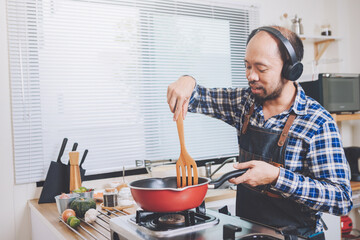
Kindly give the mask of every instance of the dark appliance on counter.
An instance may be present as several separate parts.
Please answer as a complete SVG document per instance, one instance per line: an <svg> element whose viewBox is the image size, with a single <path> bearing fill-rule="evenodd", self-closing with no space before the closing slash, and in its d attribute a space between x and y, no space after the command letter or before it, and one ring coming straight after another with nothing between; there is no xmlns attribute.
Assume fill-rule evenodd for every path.
<svg viewBox="0 0 360 240"><path fill-rule="evenodd" d="M320 103L324 108L330 112L355 112L360 111L360 74L352 74L330 73L319 73L318 80L306 82L300 82L300 84L303 88L306 94L314 99Z"/></svg>
<svg viewBox="0 0 360 240"><path fill-rule="evenodd" d="M360 157L360 147L345 147L344 149L345 155L349 164L351 172L351 181L360 181L359 163Z"/></svg>
<svg viewBox="0 0 360 240"><path fill-rule="evenodd" d="M111 240L116 240L124 239L133 240L152 240L159 239L184 240L188 239L195 240L200 240L241 239L245 240L252 239L276 240L281 239L302 239L292 234L296 233L296 229L289 227L281 229L277 229L254 222L248 221L235 216L231 216L208 209L204 207L197 207L199 208L172 213L149 212L141 210L137 211L136 215L130 215L113 218L110 219Z"/></svg>

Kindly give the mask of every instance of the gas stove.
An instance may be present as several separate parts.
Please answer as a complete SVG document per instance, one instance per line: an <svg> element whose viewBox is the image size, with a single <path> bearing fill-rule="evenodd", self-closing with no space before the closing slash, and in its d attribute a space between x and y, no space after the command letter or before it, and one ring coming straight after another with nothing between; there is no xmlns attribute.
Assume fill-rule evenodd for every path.
<svg viewBox="0 0 360 240"><path fill-rule="evenodd" d="M194 209L186 211L173 213L155 213L138 210L136 215L123 216L110 219L111 240L150 240L161 239L184 240L189 239L193 240L245 239L265 239L269 240L286 239L296 239L290 237L277 229L262 225L261 224L245 220L235 216L231 216L209 209L197 210Z"/></svg>

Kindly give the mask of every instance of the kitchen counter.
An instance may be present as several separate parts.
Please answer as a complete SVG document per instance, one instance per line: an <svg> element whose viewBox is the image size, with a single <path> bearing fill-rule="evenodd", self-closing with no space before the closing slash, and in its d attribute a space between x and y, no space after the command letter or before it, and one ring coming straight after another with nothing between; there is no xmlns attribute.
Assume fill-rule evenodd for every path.
<svg viewBox="0 0 360 240"><path fill-rule="evenodd" d="M359 208L360 206L360 182L355 181L351 181L352 195L353 205L353 209Z"/></svg>
<svg viewBox="0 0 360 240"><path fill-rule="evenodd" d="M43 236L47 236L47 239L81 239L64 224L59 221L59 214L55 203L50 203L38 204L38 199L33 199L28 202L30 207L31 212L32 226L32 239L36 240L37 239L44 239ZM102 235L98 233L94 230L89 227L84 227L89 231L95 236L100 239L106 239ZM80 233L85 236L91 238L84 230L79 230ZM34 229L35 226L40 226L43 225L43 229L41 229L42 233L39 232L39 229ZM100 206L97 206L98 209L101 209ZM82 227L86 225L82 223Z"/></svg>
<svg viewBox="0 0 360 240"><path fill-rule="evenodd" d="M354 181L349 182L351 183L352 192L353 191L355 191L360 190L360 182Z"/></svg>
<svg viewBox="0 0 360 240"><path fill-rule="evenodd" d="M58 220L59 214L55 203L38 204L38 199L33 199L28 202L31 211L32 227L32 239L36 240L37 239L82 239L69 229L69 228ZM236 191L228 189L209 189L205 198L205 202L209 203L211 202L228 199L235 198L236 195ZM94 230L82 223L82 225L99 239L106 239L102 235L98 233ZM133 214L136 212L136 208L134 207L132 208L128 208L124 210L129 214ZM81 234L89 239L92 239L84 230L80 229L79 231ZM99 205L97 207L101 209Z"/></svg>
<svg viewBox="0 0 360 240"><path fill-rule="evenodd" d="M33 232L32 235L32 239L36 240L37 239L81 239L66 226L58 220L59 215L55 203L42 204L38 204L38 199L35 199L28 202L31 211L32 227ZM228 189L209 189L205 198L206 206L210 208L212 204L220 203L228 201L235 201L236 191ZM351 186L353 191L354 203L355 207L360 206L360 194L356 194L360 192L360 182L356 182L352 181ZM100 239L106 239L94 230L89 228L86 228L93 234ZM92 239L89 235L82 230L79 230L81 234L87 237L87 239ZM126 210L130 214L135 213L136 209L135 208L131 208ZM83 223L82 226L86 226Z"/></svg>

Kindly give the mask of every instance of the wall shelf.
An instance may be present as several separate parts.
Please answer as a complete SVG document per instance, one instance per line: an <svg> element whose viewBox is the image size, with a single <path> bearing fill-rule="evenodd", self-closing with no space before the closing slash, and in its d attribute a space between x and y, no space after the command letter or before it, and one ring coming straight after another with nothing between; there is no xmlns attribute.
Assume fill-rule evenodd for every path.
<svg viewBox="0 0 360 240"><path fill-rule="evenodd" d="M340 37L330 36L312 35L314 36L310 35L299 35L299 37L303 40L314 42L316 42L326 40L338 40L342 39Z"/></svg>
<svg viewBox="0 0 360 240"><path fill-rule="evenodd" d="M339 37L327 36L311 36L302 35L298 36L304 41L307 40L313 42L314 46L314 56L316 63L316 65L318 61L324 53L330 44L335 41L340 39Z"/></svg>

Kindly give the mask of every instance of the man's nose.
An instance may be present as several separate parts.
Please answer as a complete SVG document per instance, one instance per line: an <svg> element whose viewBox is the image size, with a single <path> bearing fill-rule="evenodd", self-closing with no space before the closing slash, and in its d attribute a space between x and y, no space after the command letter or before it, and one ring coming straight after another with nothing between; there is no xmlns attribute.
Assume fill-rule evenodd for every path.
<svg viewBox="0 0 360 240"><path fill-rule="evenodd" d="M259 77L257 73L252 69L248 69L247 73L248 71L247 77L248 81L258 81L259 79Z"/></svg>

